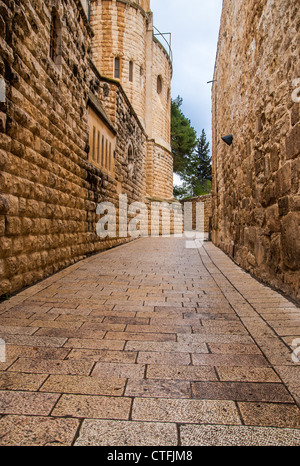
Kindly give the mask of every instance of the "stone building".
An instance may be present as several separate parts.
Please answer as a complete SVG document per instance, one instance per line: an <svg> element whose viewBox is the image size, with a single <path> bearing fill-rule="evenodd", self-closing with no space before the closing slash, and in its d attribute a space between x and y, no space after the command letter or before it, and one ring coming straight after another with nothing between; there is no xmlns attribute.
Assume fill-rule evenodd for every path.
<svg viewBox="0 0 300 466"><path fill-rule="evenodd" d="M237 263L263 281L299 300L300 270L300 205L299 184L300 162L299 94L300 80L299 58L300 42L300 15L299 2L295 0L224 0L216 62L212 99L213 103L213 201L213 227L212 238L214 243L230 255ZM233 145L226 145L221 137L233 135Z"/></svg>
<svg viewBox="0 0 300 466"><path fill-rule="evenodd" d="M147 135L147 194L170 199L173 195L173 160L170 143L170 116L171 92L170 87L172 72L172 65L170 55L153 34L153 16L150 10L150 1L131 2L126 0L92 0L90 4L91 23L95 36L92 42L93 61L102 75L120 82L136 112L139 119Z"/></svg>
<svg viewBox="0 0 300 466"><path fill-rule="evenodd" d="M154 36L150 1L100 0L25 0L21 2L0 0L0 81L1 85L0 126L0 295L17 291L88 255L128 241L127 236L102 239L95 233L98 218L97 205L104 200L118 205L119 194L127 195L128 202L143 201L149 196L172 198L172 158L170 150L170 88L172 65L169 54Z"/></svg>

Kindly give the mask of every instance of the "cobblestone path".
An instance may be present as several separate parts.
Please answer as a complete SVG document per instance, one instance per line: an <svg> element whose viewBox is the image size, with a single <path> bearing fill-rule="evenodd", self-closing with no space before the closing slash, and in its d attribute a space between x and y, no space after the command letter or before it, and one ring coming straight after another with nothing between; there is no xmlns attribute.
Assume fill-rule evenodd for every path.
<svg viewBox="0 0 300 466"><path fill-rule="evenodd" d="M300 363L292 358L293 344L300 335L300 309L279 294L259 283L238 267L224 254L207 241L201 249L186 249L184 240L171 238L145 238L84 260L23 291L0 305L0 336L6 355L0 367L0 445L95 445L118 446L265 445L300 445Z"/></svg>

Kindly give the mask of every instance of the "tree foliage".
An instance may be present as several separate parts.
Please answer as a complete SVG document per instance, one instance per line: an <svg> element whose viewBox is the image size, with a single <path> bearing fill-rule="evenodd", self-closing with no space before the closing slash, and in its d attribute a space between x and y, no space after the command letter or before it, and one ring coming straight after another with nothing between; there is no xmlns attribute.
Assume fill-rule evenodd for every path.
<svg viewBox="0 0 300 466"><path fill-rule="evenodd" d="M195 130L191 125L190 120L185 117L180 108L182 104L183 100L179 95L176 99L171 101L171 144L174 161L174 172L180 175L182 175L185 169L186 164L196 145L197 139L197 134Z"/></svg>
<svg viewBox="0 0 300 466"><path fill-rule="evenodd" d="M182 177L186 185L189 189L192 195L196 196L209 193L210 192L211 186L212 170L211 163L211 158L209 154L209 143L206 139L206 135L203 128L200 138L197 140L197 144L195 149L189 158L185 166L184 172L182 173Z"/></svg>
<svg viewBox="0 0 300 466"><path fill-rule="evenodd" d="M182 104L182 99L179 95L175 100L172 100L171 113L171 142L174 159L174 172L180 176L183 181L183 186L174 186L174 196L180 198L197 196L209 193L211 189L212 170L211 163L211 158L209 154L209 143L206 139L206 135L203 128L201 135L197 140L197 134L190 122L183 114L180 108Z"/></svg>

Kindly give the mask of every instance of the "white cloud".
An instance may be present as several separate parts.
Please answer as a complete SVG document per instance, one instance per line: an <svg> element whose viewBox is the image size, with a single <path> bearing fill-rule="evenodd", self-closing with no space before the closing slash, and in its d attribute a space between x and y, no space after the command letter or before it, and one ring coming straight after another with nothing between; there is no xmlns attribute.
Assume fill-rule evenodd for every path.
<svg viewBox="0 0 300 466"><path fill-rule="evenodd" d="M172 85L172 98L180 94L183 99L182 110L186 117L190 119L192 125L200 136L203 127L210 142L211 140L211 84L207 84L213 77L222 5L222 0L212 0L208 2L203 0L151 0L151 9L154 15L154 25L162 32L172 32L172 47L174 60L173 65L174 71Z"/></svg>

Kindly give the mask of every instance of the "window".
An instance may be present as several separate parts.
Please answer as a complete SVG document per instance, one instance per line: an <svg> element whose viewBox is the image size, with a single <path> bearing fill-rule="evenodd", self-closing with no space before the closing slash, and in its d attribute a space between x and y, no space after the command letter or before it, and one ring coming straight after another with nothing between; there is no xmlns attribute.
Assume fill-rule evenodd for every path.
<svg viewBox="0 0 300 466"><path fill-rule="evenodd" d="M100 131L98 131L97 146L97 162L99 165L100 161Z"/></svg>
<svg viewBox="0 0 300 466"><path fill-rule="evenodd" d="M62 43L61 25L57 11L53 8L51 15L50 36L50 48L49 52L51 60L57 65L61 65Z"/></svg>
<svg viewBox="0 0 300 466"><path fill-rule="evenodd" d="M128 148L128 163L133 163L134 158L133 155L133 148L131 144L130 144Z"/></svg>
<svg viewBox="0 0 300 466"><path fill-rule="evenodd" d="M133 147L131 142L130 142L127 150L128 166L128 171L129 177L132 177L134 172L134 152Z"/></svg>
<svg viewBox="0 0 300 466"><path fill-rule="evenodd" d="M120 77L120 59L119 57L115 57L114 64L114 78L119 79Z"/></svg>
<svg viewBox="0 0 300 466"><path fill-rule="evenodd" d="M132 82L133 82L133 63L131 60L129 63L129 81Z"/></svg>
<svg viewBox="0 0 300 466"><path fill-rule="evenodd" d="M105 155L105 168L108 168L108 140L106 139Z"/></svg>
<svg viewBox="0 0 300 466"><path fill-rule="evenodd" d="M111 170L111 161L112 163L111 156L111 150L112 146L110 141L109 143L109 168L108 166L110 172Z"/></svg>
<svg viewBox="0 0 300 466"><path fill-rule="evenodd" d="M90 149L88 159L94 165L105 172L113 176L114 168L114 159L113 154L115 149L116 141L115 133L111 129L101 118L101 116L95 111L93 107L88 106L89 137L89 143Z"/></svg>
<svg viewBox="0 0 300 466"><path fill-rule="evenodd" d="M96 130L95 126L93 126L93 130L92 145L92 159L95 160L96 146Z"/></svg>
<svg viewBox="0 0 300 466"><path fill-rule="evenodd" d="M104 149L105 145L104 140L104 136L102 136L102 145L101 160L101 165L103 168L104 164Z"/></svg>
<svg viewBox="0 0 300 466"><path fill-rule="evenodd" d="M163 83L162 82L162 77L159 75L157 78L157 93L160 95L162 92Z"/></svg>

